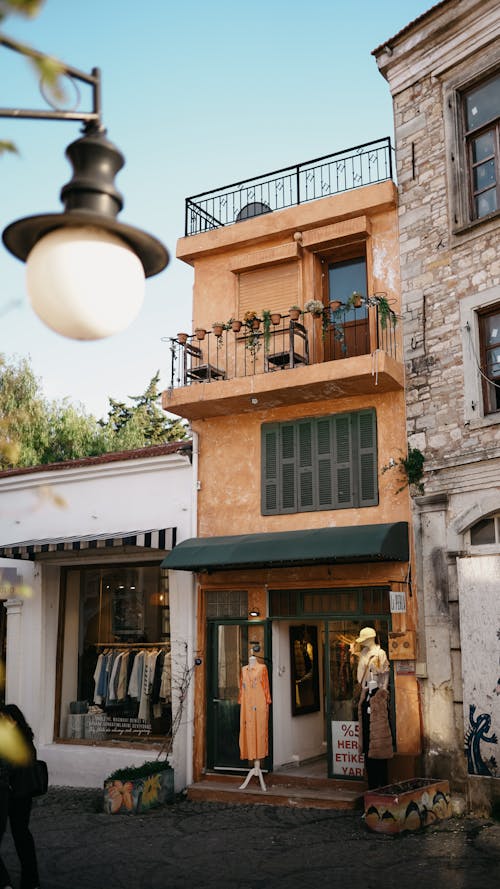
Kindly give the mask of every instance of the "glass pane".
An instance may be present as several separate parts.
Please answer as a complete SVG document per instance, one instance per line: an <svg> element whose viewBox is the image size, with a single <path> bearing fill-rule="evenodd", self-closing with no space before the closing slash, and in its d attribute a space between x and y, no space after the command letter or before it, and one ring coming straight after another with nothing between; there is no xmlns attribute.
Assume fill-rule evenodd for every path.
<svg viewBox="0 0 500 889"><path fill-rule="evenodd" d="M476 545L495 544L495 525L494 518L488 518L480 521L471 528L471 544Z"/></svg>
<svg viewBox="0 0 500 889"><path fill-rule="evenodd" d="M500 347L494 348L488 351L487 356L487 374L489 378L496 378L500 377Z"/></svg>
<svg viewBox="0 0 500 889"><path fill-rule="evenodd" d="M63 672L63 684L67 690L62 702L63 733L70 738L138 740L142 737L163 737L171 728L171 687L169 601L167 577L158 567L114 567L82 570L79 590L68 590L66 607L79 613L78 630L78 678L72 689L68 677L74 671L75 649L72 645L72 622L66 622ZM86 705L92 706L92 712L85 713Z"/></svg>
<svg viewBox="0 0 500 889"><path fill-rule="evenodd" d="M475 198L476 214L477 218L481 218L497 210L497 200L496 189L492 189L485 192Z"/></svg>
<svg viewBox="0 0 500 889"><path fill-rule="evenodd" d="M358 292L365 298L367 293L366 270L366 261L364 257L360 257L331 265L329 269L329 300L339 300L345 304L353 292ZM367 308L365 302L360 308L351 308L346 312L342 312L341 323L344 324L355 319L359 320L367 316Z"/></svg>
<svg viewBox="0 0 500 889"><path fill-rule="evenodd" d="M242 627L235 625L220 625L218 629L218 662L217 695L218 699L236 701L239 693L239 682L241 667L248 657L247 647L241 635Z"/></svg>
<svg viewBox="0 0 500 889"><path fill-rule="evenodd" d="M468 130L474 129L486 122L494 119L500 115L500 75L497 76L468 93L466 97L466 112L467 126Z"/></svg>
<svg viewBox="0 0 500 889"><path fill-rule="evenodd" d="M484 189L491 185L494 185L496 181L494 160L490 160L475 167L473 171L474 187L474 191L479 191Z"/></svg>
<svg viewBox="0 0 500 889"><path fill-rule="evenodd" d="M486 345L488 346L500 343L500 313L495 313L484 318L485 336Z"/></svg>
<svg viewBox="0 0 500 889"><path fill-rule="evenodd" d="M491 157L494 156L494 131L490 131L482 135L472 141L472 150L473 162L476 163Z"/></svg>

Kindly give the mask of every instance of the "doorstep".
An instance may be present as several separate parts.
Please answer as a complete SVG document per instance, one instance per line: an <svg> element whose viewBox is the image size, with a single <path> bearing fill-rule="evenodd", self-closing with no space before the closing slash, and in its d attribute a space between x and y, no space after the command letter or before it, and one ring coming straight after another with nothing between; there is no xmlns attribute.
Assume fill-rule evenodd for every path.
<svg viewBox="0 0 500 889"><path fill-rule="evenodd" d="M231 804L271 805L298 808L313 808L347 810L362 809L366 786L361 782L346 782L328 779L305 777L296 777L274 773L263 774L267 790L263 793L257 779L253 778L244 790L239 788L246 778L245 772L239 775L231 775L216 773L206 773L203 779L187 787L187 796L189 800L216 802Z"/></svg>

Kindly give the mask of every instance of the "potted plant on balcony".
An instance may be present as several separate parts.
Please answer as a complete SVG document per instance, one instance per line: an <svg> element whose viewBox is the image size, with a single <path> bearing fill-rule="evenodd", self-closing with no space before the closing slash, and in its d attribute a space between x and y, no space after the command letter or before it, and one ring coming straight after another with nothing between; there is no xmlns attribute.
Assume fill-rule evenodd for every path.
<svg viewBox="0 0 500 889"><path fill-rule="evenodd" d="M232 331L236 333L240 332L243 322L240 320L234 318L230 318L228 322L228 328L231 327Z"/></svg>
<svg viewBox="0 0 500 889"><path fill-rule="evenodd" d="M292 305L289 309L289 315L292 321L293 320L298 320L302 311L302 309L297 305Z"/></svg>
<svg viewBox="0 0 500 889"><path fill-rule="evenodd" d="M177 339L178 343L182 345L186 344L187 341L189 337L189 334L185 332L181 332L177 333Z"/></svg>
<svg viewBox="0 0 500 889"><path fill-rule="evenodd" d="M362 294L357 291L354 291L348 299L346 304L347 308L354 308L356 309L361 307L363 303L363 298Z"/></svg>
<svg viewBox="0 0 500 889"><path fill-rule="evenodd" d="M317 299L311 299L305 303L304 307L304 311L310 313L316 317L322 317L324 310L324 305L322 301Z"/></svg>
<svg viewBox="0 0 500 889"><path fill-rule="evenodd" d="M219 338L222 337L222 334L225 328L225 324L224 322L216 321L217 322L213 322L212 327L213 332L215 336Z"/></svg>
<svg viewBox="0 0 500 889"><path fill-rule="evenodd" d="M264 340L264 346L267 351L269 348L271 336L271 314L269 310L265 309L266 310L262 310L262 316Z"/></svg>
<svg viewBox="0 0 500 889"><path fill-rule="evenodd" d="M388 320L390 319L393 326L395 328L397 324L397 316L392 310L389 301L384 293L376 294L369 299L369 304L377 306L381 329L386 330Z"/></svg>
<svg viewBox="0 0 500 889"><path fill-rule="evenodd" d="M277 312L272 312L270 318L271 316L271 320L272 324L276 326L280 324L281 320L281 313Z"/></svg>
<svg viewBox="0 0 500 889"><path fill-rule="evenodd" d="M260 341L260 336L258 332L261 323L261 319L259 318L254 310L248 310L245 314L243 320L243 324L249 332L246 341L246 347L251 353L253 358L259 349L261 344Z"/></svg>
<svg viewBox="0 0 500 889"><path fill-rule="evenodd" d="M199 341L204 340L207 332L205 328L197 327L195 329L195 335L196 339L201 340Z"/></svg>

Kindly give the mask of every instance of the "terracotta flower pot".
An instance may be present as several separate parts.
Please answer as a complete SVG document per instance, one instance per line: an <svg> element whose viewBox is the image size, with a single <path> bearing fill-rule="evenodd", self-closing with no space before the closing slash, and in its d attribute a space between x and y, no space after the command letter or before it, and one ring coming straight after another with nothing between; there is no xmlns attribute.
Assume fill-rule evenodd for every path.
<svg viewBox="0 0 500 889"><path fill-rule="evenodd" d="M334 300L330 302L330 307L332 311L336 311L340 309L343 303L339 300Z"/></svg>
<svg viewBox="0 0 500 889"><path fill-rule="evenodd" d="M290 308L289 311L289 315L292 320L298 320L300 316L300 309Z"/></svg>
<svg viewBox="0 0 500 889"><path fill-rule="evenodd" d="M261 322L262 321L258 318L254 318L251 323L252 329L254 330L258 330L260 326Z"/></svg>
<svg viewBox="0 0 500 889"><path fill-rule="evenodd" d="M195 331L195 335L196 339L200 340L204 340L204 339L206 335L206 330L203 328L196 328Z"/></svg>
<svg viewBox="0 0 500 889"><path fill-rule="evenodd" d="M213 324L212 326L213 332L215 336L220 337L221 336L223 332L224 326L220 324Z"/></svg>
<svg viewBox="0 0 500 889"><path fill-rule="evenodd" d="M179 332L181 333L177 333L177 340L180 344L184 344L186 343L189 336L190 335L184 332Z"/></svg>
<svg viewBox="0 0 500 889"><path fill-rule="evenodd" d="M239 320L232 320L231 325L233 332L237 333L241 330L242 324L243 323Z"/></svg>
<svg viewBox="0 0 500 889"><path fill-rule="evenodd" d="M270 317L273 325L279 325L281 320L281 314L279 313L272 313Z"/></svg>
<svg viewBox="0 0 500 889"><path fill-rule="evenodd" d="M363 300L361 294L353 294L351 298L352 304L354 308L360 308L362 304Z"/></svg>

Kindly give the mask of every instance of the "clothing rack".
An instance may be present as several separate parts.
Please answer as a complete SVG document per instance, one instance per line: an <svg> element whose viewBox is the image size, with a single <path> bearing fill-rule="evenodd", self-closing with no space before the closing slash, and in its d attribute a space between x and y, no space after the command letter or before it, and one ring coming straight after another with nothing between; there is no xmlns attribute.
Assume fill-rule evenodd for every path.
<svg viewBox="0 0 500 889"><path fill-rule="evenodd" d="M93 643L94 648L122 648L120 649L129 648L165 648L169 646L169 643L154 643L132 642L119 642L117 643Z"/></svg>

